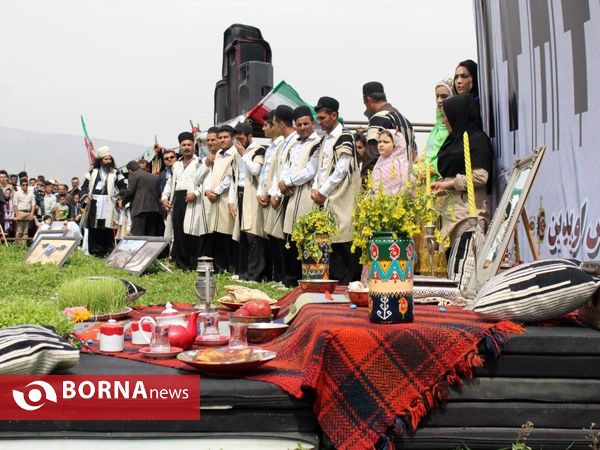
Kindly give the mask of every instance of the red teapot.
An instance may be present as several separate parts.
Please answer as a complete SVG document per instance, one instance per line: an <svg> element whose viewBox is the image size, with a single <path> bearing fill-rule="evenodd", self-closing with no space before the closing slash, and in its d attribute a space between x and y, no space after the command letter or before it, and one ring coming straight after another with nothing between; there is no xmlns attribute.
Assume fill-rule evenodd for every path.
<svg viewBox="0 0 600 450"><path fill-rule="evenodd" d="M160 315L156 317L156 320L159 325L169 325L168 337L169 343L172 347L178 347L184 350L191 348L197 335L197 319L200 312L196 311L192 312L186 322L185 313L180 313L174 309L170 303L167 303L167 309Z"/></svg>

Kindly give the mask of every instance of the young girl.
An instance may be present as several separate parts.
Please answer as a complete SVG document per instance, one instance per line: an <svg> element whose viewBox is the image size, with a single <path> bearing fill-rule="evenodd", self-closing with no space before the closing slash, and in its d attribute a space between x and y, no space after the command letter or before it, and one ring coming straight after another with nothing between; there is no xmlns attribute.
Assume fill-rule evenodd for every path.
<svg viewBox="0 0 600 450"><path fill-rule="evenodd" d="M378 144L379 158L373 169L373 185L376 192L381 189L387 194L395 194L403 187L408 178L409 165L406 147L406 142L404 137L398 130L382 130L379 135Z"/></svg>

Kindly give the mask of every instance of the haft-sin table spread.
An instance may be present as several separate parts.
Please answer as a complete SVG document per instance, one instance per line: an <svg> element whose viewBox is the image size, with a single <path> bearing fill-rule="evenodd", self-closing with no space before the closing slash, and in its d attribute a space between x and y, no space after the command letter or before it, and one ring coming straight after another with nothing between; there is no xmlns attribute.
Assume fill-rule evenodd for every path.
<svg viewBox="0 0 600 450"><path fill-rule="evenodd" d="M498 355L510 333L520 334L524 329L511 322L490 323L480 320L474 313L450 306L443 313L434 305L415 305L415 322L409 324L379 325L369 323L366 308L350 308L348 304L308 304L301 309L284 335L260 347L277 353L277 357L256 371L244 375L246 379L273 383L298 399L310 394L315 396L313 408L320 426L337 449L373 448L382 439L387 440L391 430L398 434L415 430L422 419L438 402L446 398L448 386L460 384L462 379L472 378L474 368L483 364L477 346L484 342L493 355ZM177 359L147 360L132 344L126 344L125 352L111 354L117 357L142 361L185 370L195 370ZM280 300L282 318L301 291L295 290ZM160 313L161 307L136 309L133 318ZM85 343L95 332L93 327L78 334ZM84 347L83 351L100 353L96 342ZM191 310L191 305L174 304L180 311Z"/></svg>

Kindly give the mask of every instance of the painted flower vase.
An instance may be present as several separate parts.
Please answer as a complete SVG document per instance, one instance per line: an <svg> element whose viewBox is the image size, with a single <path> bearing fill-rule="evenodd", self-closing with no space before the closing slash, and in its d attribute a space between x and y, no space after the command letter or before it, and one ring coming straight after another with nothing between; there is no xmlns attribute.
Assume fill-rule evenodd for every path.
<svg viewBox="0 0 600 450"><path fill-rule="evenodd" d="M329 264L330 252L328 243L326 238L317 238L318 246L318 250L317 255L311 255L308 251L304 250L302 256L302 275L303 279L329 279Z"/></svg>
<svg viewBox="0 0 600 450"><path fill-rule="evenodd" d="M414 317L413 312L413 266L415 255L415 242L411 239L394 239L392 232L380 232L374 234L369 243L369 249L371 261L369 269L369 320L374 323L384 324L412 322Z"/></svg>

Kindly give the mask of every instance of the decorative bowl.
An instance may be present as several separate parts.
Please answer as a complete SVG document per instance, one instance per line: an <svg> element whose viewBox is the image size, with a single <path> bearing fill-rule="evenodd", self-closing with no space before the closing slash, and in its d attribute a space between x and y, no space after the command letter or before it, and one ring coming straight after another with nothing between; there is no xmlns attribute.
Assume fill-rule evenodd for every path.
<svg viewBox="0 0 600 450"><path fill-rule="evenodd" d="M121 320L127 318L133 309L129 307L124 307L121 311L113 313L94 316L89 317L85 322L100 322L107 321L111 319L117 320Z"/></svg>
<svg viewBox="0 0 600 450"><path fill-rule="evenodd" d="M263 343L271 340L279 336L284 333L287 329L289 325L285 324L273 323L253 323L248 326L247 338L249 342L254 343Z"/></svg>
<svg viewBox="0 0 600 450"><path fill-rule="evenodd" d="M333 293L338 284L339 280L313 279L307 279L305 280L298 280L298 283L301 289L306 292L323 293L328 292Z"/></svg>
<svg viewBox="0 0 600 450"><path fill-rule="evenodd" d="M368 306L369 298L369 292L367 291L360 291L362 292L354 291L348 291L347 295L352 303L359 307L366 307Z"/></svg>
<svg viewBox="0 0 600 450"><path fill-rule="evenodd" d="M273 319L273 315L265 316L236 316L232 313L229 313L229 322L232 323L268 323Z"/></svg>
<svg viewBox="0 0 600 450"><path fill-rule="evenodd" d="M251 357L248 361L232 362L200 362L196 360L196 354L204 350L195 350L185 351L177 355L177 359L191 366L208 375L217 376L237 376L254 369L270 361L276 357L277 353L263 349L257 348L253 348ZM226 347L216 349L217 352L226 354L233 352Z"/></svg>

